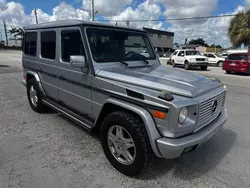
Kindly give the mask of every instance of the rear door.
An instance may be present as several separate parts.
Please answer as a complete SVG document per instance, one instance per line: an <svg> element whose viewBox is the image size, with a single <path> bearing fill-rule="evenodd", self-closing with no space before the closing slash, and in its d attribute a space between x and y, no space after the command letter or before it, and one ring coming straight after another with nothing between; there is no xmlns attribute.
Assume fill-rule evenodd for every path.
<svg viewBox="0 0 250 188"><path fill-rule="evenodd" d="M207 54L205 55L209 58L208 59L209 64L216 64L217 62L216 61L216 57L212 54Z"/></svg>
<svg viewBox="0 0 250 188"><path fill-rule="evenodd" d="M57 76L58 68L57 70L58 61L56 51L56 36L57 32L56 29L44 29L46 30L42 30L39 32L38 43L38 50L40 52L39 57L39 66L40 64L39 70L43 87L47 95L51 98L55 100L58 100L58 90L57 86L58 86L57 80Z"/></svg>

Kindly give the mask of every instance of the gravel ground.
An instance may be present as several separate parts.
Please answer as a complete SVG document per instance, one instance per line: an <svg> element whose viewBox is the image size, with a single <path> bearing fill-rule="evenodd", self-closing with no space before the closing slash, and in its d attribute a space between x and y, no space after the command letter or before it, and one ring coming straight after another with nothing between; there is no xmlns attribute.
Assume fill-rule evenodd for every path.
<svg viewBox="0 0 250 188"><path fill-rule="evenodd" d="M20 52L10 51L0 51L0 165L0 187L3 188L11 187L16 188L69 188L73 187L108 188L133 187L137 188L144 187L194 188L215 187L250 187L250 136L250 118L249 114L250 102L250 77L239 75L226 75L218 68L209 68L209 70L204 72L196 70L194 72L208 76L217 77L228 86L228 93L226 103L229 115L228 121L223 128L202 147L193 152L174 160L158 160L147 175L139 178L128 178L116 171L108 162L103 153L98 137L86 131L55 112L51 112L46 114L38 114L32 111L28 104L25 88L19 83L22 79Z"/></svg>

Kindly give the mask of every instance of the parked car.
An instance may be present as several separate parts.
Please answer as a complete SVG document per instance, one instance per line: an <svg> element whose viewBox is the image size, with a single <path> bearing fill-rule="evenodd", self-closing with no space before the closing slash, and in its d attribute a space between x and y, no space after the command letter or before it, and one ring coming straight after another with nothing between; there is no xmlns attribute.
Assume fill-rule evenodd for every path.
<svg viewBox="0 0 250 188"><path fill-rule="evenodd" d="M230 54L226 59L223 65L223 70L225 70L227 74L234 73L245 73L250 74L250 54L248 53L237 53L233 54Z"/></svg>
<svg viewBox="0 0 250 188"><path fill-rule="evenodd" d="M23 56L22 60L24 81L23 82L27 89L27 95L30 106L35 111L40 113L45 112L48 106L59 112L88 130L98 131L100 135L101 145L108 160L117 170L129 176L134 176L146 170L155 156L168 159L176 158L199 147L217 132L227 120L227 111L224 106L226 94L226 87L217 80L204 77L195 74L174 69L161 65L151 44L147 33L143 30L107 25L95 22L90 22L70 20L38 24L25 27ZM145 57L136 51L139 44L147 49L149 56ZM136 40L136 46L124 44L133 44Z"/></svg>
<svg viewBox="0 0 250 188"><path fill-rule="evenodd" d="M214 53L204 53L204 57L205 55L208 59L208 63L212 65L217 65L218 67L222 67L225 60L225 58L219 56Z"/></svg>
<svg viewBox="0 0 250 188"><path fill-rule="evenodd" d="M187 70L192 68L193 67L199 67L203 70L207 70L208 62L208 58L204 56L201 55L199 51L193 50L177 50L172 54L171 59L171 63L173 67L177 66L178 65L184 65L184 68Z"/></svg>

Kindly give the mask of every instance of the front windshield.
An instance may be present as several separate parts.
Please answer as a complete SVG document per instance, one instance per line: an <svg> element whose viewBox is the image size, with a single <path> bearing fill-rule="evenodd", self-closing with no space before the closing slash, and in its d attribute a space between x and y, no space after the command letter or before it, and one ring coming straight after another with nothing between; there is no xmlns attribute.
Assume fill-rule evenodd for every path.
<svg viewBox="0 0 250 188"><path fill-rule="evenodd" d="M201 55L199 51L186 51L186 54L187 56L192 55Z"/></svg>
<svg viewBox="0 0 250 188"><path fill-rule="evenodd" d="M98 63L106 62L127 61L135 61L155 59L156 58L152 48L149 42L147 35L143 33L123 30L124 31L118 30L105 29L93 28L87 28L87 35L91 50L94 60Z"/></svg>

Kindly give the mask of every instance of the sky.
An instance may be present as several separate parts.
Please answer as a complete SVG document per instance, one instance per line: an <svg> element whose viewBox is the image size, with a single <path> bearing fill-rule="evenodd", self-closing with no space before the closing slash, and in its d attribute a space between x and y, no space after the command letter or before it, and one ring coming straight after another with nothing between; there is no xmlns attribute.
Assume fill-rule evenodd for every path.
<svg viewBox="0 0 250 188"><path fill-rule="evenodd" d="M226 47L232 46L227 36L227 31L231 18L232 17L227 17L196 20L174 21L135 22L132 22L132 20L150 20L191 17L216 16L214 15L234 14L240 11L247 10L250 6L250 0L95 0L95 8L98 12L95 18L97 20L104 20L108 23L114 24L114 20L131 20L130 25L130 27L138 27L136 28L146 27L170 31L175 33L174 41L180 44L184 43L185 39L191 40L199 37L203 38L209 44L223 45L221 46ZM6 20L7 26L14 25L23 26L35 23L34 8L37 9L39 23L58 20L71 19L90 20L90 0L8 0L0 0L0 33L2 28L1 20ZM118 25L124 25L124 22L118 22Z"/></svg>

